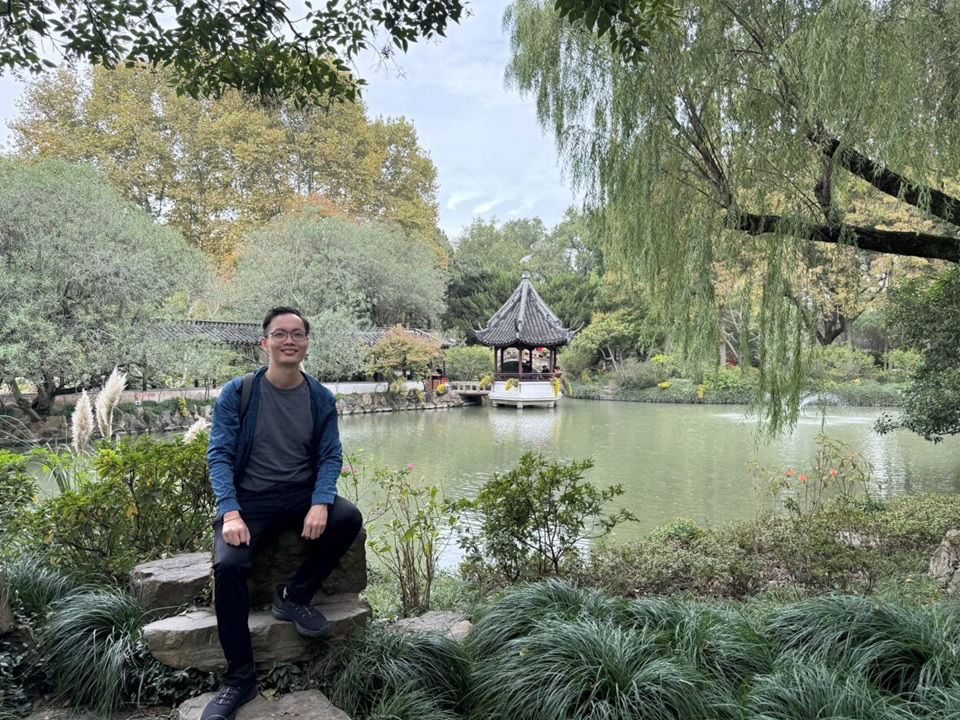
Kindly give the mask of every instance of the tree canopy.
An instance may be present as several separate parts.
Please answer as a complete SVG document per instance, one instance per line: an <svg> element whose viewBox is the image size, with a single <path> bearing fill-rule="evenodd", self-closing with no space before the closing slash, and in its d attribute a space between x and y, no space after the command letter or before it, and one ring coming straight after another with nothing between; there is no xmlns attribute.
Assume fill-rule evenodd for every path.
<svg viewBox="0 0 960 720"><path fill-rule="evenodd" d="M743 251L754 251L741 300L754 306L761 385L774 427L794 417L800 401L802 368L817 304L795 287L810 242L855 246L864 250L956 262L960 257L960 200L950 192L960 157L960 58L954 41L960 25L960 5L901 0L878 3L844 0L811 4L794 0L717 0L676 3L676 23L666 23L651 34L638 64L577 22L562 19L551 3L516 0L505 16L513 44L508 79L536 98L540 120L553 132L568 174L606 220L607 259L639 278L673 327L671 336L687 353L717 354L721 307L714 289L718 264L743 261Z"/></svg>
<svg viewBox="0 0 960 720"><path fill-rule="evenodd" d="M356 99L361 81L352 76L348 62L380 37L405 52L411 42L443 34L450 23L458 22L463 12L463 0L355 0L348 2L305 3L304 11L293 11L284 0L160 0L114 0L108 3L89 2L9 0L0 6L0 71L19 70L38 72L54 65L42 56L43 48L51 46L68 61L81 60L107 67L138 63L167 68L178 95L218 97L231 88L267 101L288 100L299 107L337 99Z"/></svg>
<svg viewBox="0 0 960 720"><path fill-rule="evenodd" d="M227 290L230 295L223 312L242 320L262 316L271 306L293 305L310 317L326 310L340 309L349 312L363 324L385 326L397 323L431 327L443 312L444 277L431 250L420 238L406 234L396 225L325 217L310 207L305 212L280 217L251 235L241 250L235 273Z"/></svg>
<svg viewBox="0 0 960 720"><path fill-rule="evenodd" d="M437 236L436 168L419 145L413 125L404 120L368 120L363 103L338 103L327 109L258 105L231 91L212 101L177 96L169 87L162 72L139 66L113 69L94 68L90 75L65 70L42 77L30 85L12 128L17 154L34 157L58 157L95 164L126 196L156 217L177 227L191 243L228 265L242 235L287 210L304 204L323 205L328 213L395 221L433 244L438 258L447 258Z"/></svg>
<svg viewBox="0 0 960 720"><path fill-rule="evenodd" d="M162 317L182 299L196 294L207 280L207 267L200 253L189 247L174 229L155 224L149 215L121 198L92 168L51 160L28 163L0 158L0 377L15 390L17 377L33 381L38 393L33 409L40 414L48 414L55 394L105 377L115 365L135 364L146 351L164 343L150 322Z"/></svg>

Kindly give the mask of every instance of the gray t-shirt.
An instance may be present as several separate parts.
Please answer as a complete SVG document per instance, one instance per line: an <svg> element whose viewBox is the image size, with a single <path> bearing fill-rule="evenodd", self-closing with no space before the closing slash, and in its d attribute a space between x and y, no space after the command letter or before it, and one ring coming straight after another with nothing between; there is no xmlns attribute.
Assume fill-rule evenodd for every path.
<svg viewBox="0 0 960 720"><path fill-rule="evenodd" d="M305 380L295 388L283 389L274 386L263 376L260 382L260 398L255 430L248 463L239 488L246 492L268 491L283 486L295 485L312 487L315 481L310 452L313 424L310 402L309 384Z"/></svg>

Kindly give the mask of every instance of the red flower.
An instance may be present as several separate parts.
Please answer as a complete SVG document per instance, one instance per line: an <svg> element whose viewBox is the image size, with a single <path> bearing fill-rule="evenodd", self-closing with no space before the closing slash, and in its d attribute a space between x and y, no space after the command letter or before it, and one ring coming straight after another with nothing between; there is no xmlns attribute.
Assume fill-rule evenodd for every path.
<svg viewBox="0 0 960 720"><path fill-rule="evenodd" d="M785 471L785 476L788 477L792 477L794 474L794 470L790 469L789 469Z"/></svg>
<svg viewBox="0 0 960 720"><path fill-rule="evenodd" d="M802 482L805 482L807 479L807 475L805 474L801 474L798 476L798 480Z"/></svg>
<svg viewBox="0 0 960 720"><path fill-rule="evenodd" d="M832 477L837 475L839 470L832 468L829 470L829 475Z"/></svg>

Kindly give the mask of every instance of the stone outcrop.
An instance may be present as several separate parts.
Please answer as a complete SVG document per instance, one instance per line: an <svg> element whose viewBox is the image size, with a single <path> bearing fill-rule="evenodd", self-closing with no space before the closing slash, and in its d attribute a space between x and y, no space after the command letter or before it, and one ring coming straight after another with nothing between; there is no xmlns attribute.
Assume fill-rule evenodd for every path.
<svg viewBox="0 0 960 720"><path fill-rule="evenodd" d="M945 537L930 560L928 573L929 577L938 580L943 587L951 587L960 592L960 530L954 529L947 532Z"/></svg>
<svg viewBox="0 0 960 720"><path fill-rule="evenodd" d="M178 668L221 669L225 663L217 635L216 617L212 608L204 607L153 622L143 628L143 638L150 652L161 662ZM357 539L312 601L331 623L330 635L342 635L351 632L355 625L370 619L371 607L357 595L366 587L365 531ZM152 608L182 606L193 601L211 576L212 560L208 553L193 553L138 566L132 575L134 586L141 597L151 598ZM286 579L303 558L304 544L295 531L287 531L268 537L254 555L254 570L249 582L251 608L270 605L276 584ZM306 659L315 641L299 637L291 623L275 620L267 609L251 613L249 622L255 657L258 664Z"/></svg>
<svg viewBox="0 0 960 720"><path fill-rule="evenodd" d="M5 570L0 567L0 635L7 633L14 627L15 623L10 607L5 574Z"/></svg>
<svg viewBox="0 0 960 720"><path fill-rule="evenodd" d="M472 627L472 623L461 613L450 611L429 611L420 616L400 619L396 623L398 628L405 631L423 633L435 633L443 635L457 641L462 641Z"/></svg>
<svg viewBox="0 0 960 720"><path fill-rule="evenodd" d="M297 531L288 530L277 533L266 539L257 550L249 583L251 607L271 603L276 585L287 579L305 557L305 546ZM365 546L367 533L362 529L360 534L315 596L314 602L323 602L326 596L362 592L367 585Z"/></svg>
<svg viewBox="0 0 960 720"><path fill-rule="evenodd" d="M171 667L210 670L224 669L225 663L221 647L218 640L216 616L211 608L202 608L151 623L143 628L142 634L147 647L155 658ZM307 657L312 644L318 641L300 637L291 623L274 619L269 611L259 611L250 614L249 624L255 659L258 664L299 660ZM371 612L370 605L355 596L352 600L316 605L330 623L330 636L348 635L357 624L369 619Z"/></svg>
<svg viewBox="0 0 960 720"><path fill-rule="evenodd" d="M173 614L186 605L194 604L208 587L211 581L211 562L210 553L198 552L174 556L137 565L130 574L131 585L144 607L156 615Z"/></svg>
<svg viewBox="0 0 960 720"><path fill-rule="evenodd" d="M316 690L307 690L284 695L272 700L261 695L239 709L235 716L236 720L266 720L273 719L294 720L350 720L348 715L333 705L323 694ZM208 693L187 701L181 705L178 711L179 720L197 720L206 704L214 697L216 693Z"/></svg>
<svg viewBox="0 0 960 720"><path fill-rule="evenodd" d="M464 401L455 393L447 393L443 395L438 395L432 390L421 391L411 390L405 394L383 393L368 393L349 395L338 395L336 405L339 415L346 415L411 410L424 410L443 409L464 406Z"/></svg>

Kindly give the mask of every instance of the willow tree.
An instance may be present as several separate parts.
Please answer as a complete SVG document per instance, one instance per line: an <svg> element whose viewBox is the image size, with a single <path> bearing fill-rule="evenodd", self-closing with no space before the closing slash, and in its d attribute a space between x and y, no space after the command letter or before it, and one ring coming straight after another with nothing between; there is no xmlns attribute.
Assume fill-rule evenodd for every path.
<svg viewBox="0 0 960 720"><path fill-rule="evenodd" d="M812 242L855 246L863 250L955 262L960 258L960 202L942 189L956 173L960 156L960 59L955 40L960 29L960 4L853 0L808 3L795 0L713 0L676 3L676 22L662 24L639 51L625 54L589 30L590 22L560 17L551 2L516 0L504 17L513 44L507 79L536 98L540 121L553 132L570 179L586 191L587 203L601 210L608 228L610 262L641 279L673 327L672 333L690 356L716 351L720 305L713 289L717 265L753 253L753 280L743 284L742 303L757 302L758 352L767 417L775 428L797 417L812 305L794 289L795 273ZM865 218L851 202L851 194L865 196L875 211L886 196L909 208L910 226L894 226L883 217Z"/></svg>

